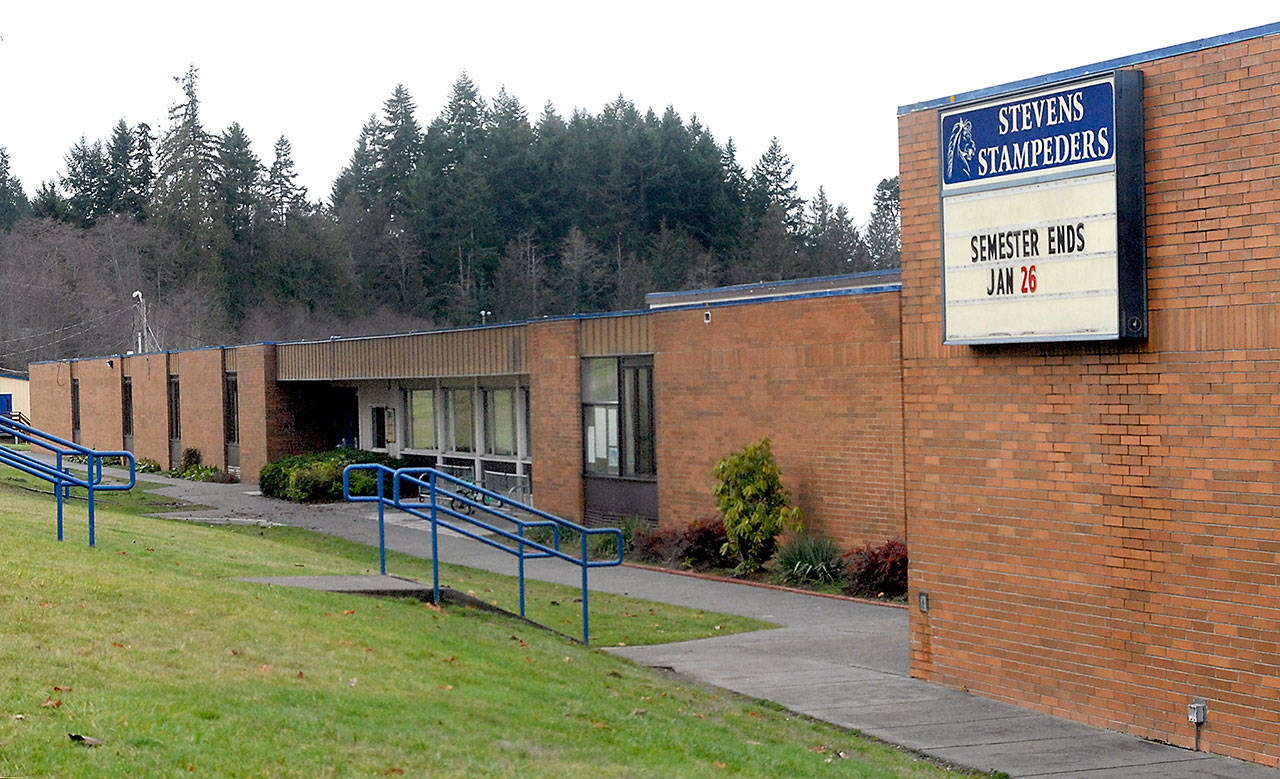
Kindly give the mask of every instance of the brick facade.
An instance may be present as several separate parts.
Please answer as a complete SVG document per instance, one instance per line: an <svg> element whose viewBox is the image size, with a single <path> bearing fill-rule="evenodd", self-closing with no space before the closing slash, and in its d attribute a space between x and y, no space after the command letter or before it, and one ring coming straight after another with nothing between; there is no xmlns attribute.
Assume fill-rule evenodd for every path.
<svg viewBox="0 0 1280 779"><path fill-rule="evenodd" d="M1280 760L1280 655L1280 416L1274 399L1280 391L1280 201L1274 183L1278 177L1280 38L1269 36L1144 63L1148 277L1151 339L1143 343L944 348L940 320L937 112L923 109L899 118L903 263L902 315L907 499L912 591L929 593L930 612L911 614L912 674L1085 722L1191 748L1195 738L1185 710L1194 697L1209 703L1200 748L1275 766Z"/></svg>
<svg viewBox="0 0 1280 779"><path fill-rule="evenodd" d="M533 469L532 487L538 507L550 513L576 521L581 521L583 497L583 443L582 439L581 370L578 341L578 322L571 320L539 322L529 328L528 358L530 381L530 434Z"/></svg>
<svg viewBox="0 0 1280 779"><path fill-rule="evenodd" d="M181 440L183 449L194 448L200 453L201 464L225 469L226 463L225 453L223 349L203 349L180 353L176 361L179 379Z"/></svg>
<svg viewBox="0 0 1280 779"><path fill-rule="evenodd" d="M132 386L134 445L133 451L136 457L154 460L163 468L170 467L167 381L170 373L169 356L166 352L125 357L126 372L131 378ZM82 405L88 404L89 397L82 394Z"/></svg>
<svg viewBox="0 0 1280 779"><path fill-rule="evenodd" d="M71 424L71 394L72 362L32 364L29 368L31 413L30 417L33 426L70 441L72 433Z"/></svg>
<svg viewBox="0 0 1280 779"><path fill-rule="evenodd" d="M656 433L659 481L659 514L664 525L717 516L712 494L712 468L719 458L769 435L784 479L810 530L831 536L844 548L904 536L902 464L902 423L898 293L884 292L695 309L654 312Z"/></svg>

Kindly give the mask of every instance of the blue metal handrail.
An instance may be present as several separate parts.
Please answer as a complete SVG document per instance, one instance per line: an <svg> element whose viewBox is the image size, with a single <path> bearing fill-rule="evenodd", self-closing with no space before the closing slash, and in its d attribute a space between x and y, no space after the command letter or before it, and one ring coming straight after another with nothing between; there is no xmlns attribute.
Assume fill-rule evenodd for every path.
<svg viewBox="0 0 1280 779"><path fill-rule="evenodd" d="M623 557L623 535L617 528L588 528L542 511L434 468L424 467L394 469L378 464L352 464L343 469L343 496L351 502L378 502L380 572L386 574L385 553L384 507L389 506L431 523L433 590L435 601L440 601L438 530L442 527L516 557L518 562L519 614L525 616L525 560L556 558L581 568L583 644L589 644L588 569L620 565ZM588 559L588 537L595 535L614 536L617 552L616 559L592 560ZM353 496L350 491L350 475L358 471L373 471L377 482L376 495ZM581 548L572 555L561 550L560 534L562 529L577 532ZM525 530L535 527L550 527L553 535L550 546L525 538ZM514 532L460 510L465 507L515 526ZM500 509L509 506L539 518L527 521ZM403 500L403 485L412 485L419 496L410 503ZM385 476L391 479L392 497L385 496ZM476 532L474 527L501 540Z"/></svg>
<svg viewBox="0 0 1280 779"><path fill-rule="evenodd" d="M0 435L14 436L15 441L22 441L54 454L54 461L52 465L33 455L0 446L0 463L52 483L57 503L57 540L63 541L63 505L70 495L70 488L74 486L87 490L89 547L95 547L95 493L102 491L126 491L134 486L136 473L134 456L131 452L95 450L11 419L0 417ZM107 458L119 458L127 462L129 476L127 484L103 484L103 460ZM83 478L73 474L64 458L81 456L86 458L86 472Z"/></svg>

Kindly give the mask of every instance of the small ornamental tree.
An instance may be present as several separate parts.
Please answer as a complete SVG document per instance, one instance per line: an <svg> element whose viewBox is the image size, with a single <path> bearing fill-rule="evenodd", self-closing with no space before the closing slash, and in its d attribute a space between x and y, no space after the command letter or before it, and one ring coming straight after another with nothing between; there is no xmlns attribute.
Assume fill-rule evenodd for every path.
<svg viewBox="0 0 1280 779"><path fill-rule="evenodd" d="M801 525L801 509L790 506L790 492L782 486L780 471L771 451L768 437L748 446L718 462L712 472L717 481L713 494L723 518L727 539L723 551L738 557L740 561L735 570L738 575L752 574L774 554L778 535L785 530L798 530Z"/></svg>

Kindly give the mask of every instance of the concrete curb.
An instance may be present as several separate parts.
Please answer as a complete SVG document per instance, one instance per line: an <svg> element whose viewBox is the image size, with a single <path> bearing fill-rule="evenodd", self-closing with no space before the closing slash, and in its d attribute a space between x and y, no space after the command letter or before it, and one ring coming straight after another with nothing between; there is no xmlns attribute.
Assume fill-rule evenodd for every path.
<svg viewBox="0 0 1280 779"><path fill-rule="evenodd" d="M770 583L747 580L707 573L669 568L634 562L624 562L621 566L646 571L679 575L701 580L743 585L802 595L812 596L853 603L880 606L905 610L909 608L909 604L875 600L839 594L820 592Z"/></svg>

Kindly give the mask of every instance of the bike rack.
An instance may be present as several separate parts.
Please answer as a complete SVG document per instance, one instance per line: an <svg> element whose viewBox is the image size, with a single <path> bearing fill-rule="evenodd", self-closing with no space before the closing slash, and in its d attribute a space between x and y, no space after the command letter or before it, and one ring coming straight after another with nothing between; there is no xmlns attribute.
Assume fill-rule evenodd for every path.
<svg viewBox="0 0 1280 779"><path fill-rule="evenodd" d="M581 568L583 644L589 645L588 572L590 568L621 565L623 554L623 536L618 528L589 528L549 514L434 468L424 467L392 469L382 464L348 464L343 473L343 494L348 501L378 503L380 573L386 574L386 559L384 518L385 507L389 506L431 523L433 590L435 602L440 601L438 531L442 527L514 556L518 561L519 611L521 617L525 617L525 560L558 558ZM588 560L588 538L593 535L614 536L617 552L616 559ZM367 496L353 496L350 491L350 475L358 471L372 471L377 483L376 494ZM550 527L553 533L550 547L526 538L525 531L534 527ZM561 529L578 533L580 549L571 554L561 550ZM401 500L402 484L413 485L419 494L411 503ZM513 532L472 515L477 510L483 516L509 523L516 528ZM539 518L530 522L500 509L510 506ZM392 497L385 497L385 477L391 477ZM499 540L479 533L475 529L497 536ZM426 499L419 502L425 489Z"/></svg>
<svg viewBox="0 0 1280 779"><path fill-rule="evenodd" d="M63 541L64 502L70 497L70 487L77 486L86 489L88 504L88 541L91 548L95 546L95 493L103 491L127 491L135 485L135 463L133 453L126 451L105 451L91 449L11 419L0 418L0 433L49 451L54 455L55 463L51 465L32 455L0 446L0 463L52 483L57 503L57 540ZM127 461L129 476L127 484L102 484L104 458L120 458ZM84 479L72 474L64 458L81 455L86 458L86 473Z"/></svg>

